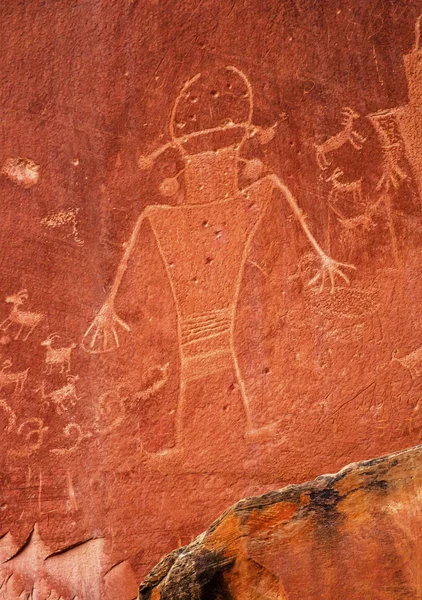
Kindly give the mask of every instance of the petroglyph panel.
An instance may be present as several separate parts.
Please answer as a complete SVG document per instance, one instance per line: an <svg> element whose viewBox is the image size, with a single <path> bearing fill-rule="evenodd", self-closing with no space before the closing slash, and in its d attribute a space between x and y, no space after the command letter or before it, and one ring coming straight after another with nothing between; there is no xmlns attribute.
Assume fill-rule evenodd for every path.
<svg viewBox="0 0 422 600"><path fill-rule="evenodd" d="M303 0L233 3L183 3L125 2L107 7L62 7L36 1L25 7L8 7L0 16L6 44L1 58L4 81L0 192L0 445L0 556L14 556L0 583L0 595L75 598L112 597L126 580L128 600L136 596L136 583L165 552L189 541L229 504L240 498L340 468L343 464L416 445L421 437L422 349L422 168L420 146L422 124L421 7L416 0L389 3L348 1L313 4ZM63 558L72 575L66 582L59 577ZM77 584L75 561L88 557Z"/></svg>

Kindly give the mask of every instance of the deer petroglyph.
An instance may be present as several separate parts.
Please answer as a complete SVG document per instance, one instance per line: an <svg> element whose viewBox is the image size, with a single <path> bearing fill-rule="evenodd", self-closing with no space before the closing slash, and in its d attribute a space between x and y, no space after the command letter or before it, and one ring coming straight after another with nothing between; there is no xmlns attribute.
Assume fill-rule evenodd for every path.
<svg viewBox="0 0 422 600"><path fill-rule="evenodd" d="M338 133L330 137L323 143L315 146L316 150L316 156L318 164L321 170L327 169L331 163L327 158L327 154L339 149L347 143L349 143L357 150L361 150L366 139L354 130L354 121L358 119L361 116L349 107L344 107L341 114L342 114L343 118L341 122L342 128Z"/></svg>

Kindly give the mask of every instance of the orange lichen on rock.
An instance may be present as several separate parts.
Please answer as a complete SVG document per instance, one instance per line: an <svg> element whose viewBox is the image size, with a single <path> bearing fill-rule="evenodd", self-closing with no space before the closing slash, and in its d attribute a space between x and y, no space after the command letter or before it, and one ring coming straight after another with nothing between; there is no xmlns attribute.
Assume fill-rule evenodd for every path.
<svg viewBox="0 0 422 600"><path fill-rule="evenodd" d="M340 594L349 600L374 599L394 600L419 598L421 594L422 560L422 445L414 448L378 459L353 464L334 475L325 475L303 485L291 485L281 490L243 500L225 512L209 529L190 544L171 553L154 568L140 587L139 600L198 600L205 598L224 600L338 600Z"/></svg>

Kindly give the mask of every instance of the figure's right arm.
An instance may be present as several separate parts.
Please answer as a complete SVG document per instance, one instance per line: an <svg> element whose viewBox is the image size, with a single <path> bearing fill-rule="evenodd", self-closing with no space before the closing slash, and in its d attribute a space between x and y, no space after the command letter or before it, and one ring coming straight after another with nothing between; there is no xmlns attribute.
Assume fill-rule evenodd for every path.
<svg viewBox="0 0 422 600"><path fill-rule="evenodd" d="M118 348L120 345L118 334L118 327L130 332L130 327L116 314L114 304L120 285L128 267L129 260L136 243L138 234L141 226L144 221L148 216L148 212L149 206L142 213L138 219L129 240L124 246L124 252L116 273L112 286L105 302L93 321L83 336L82 345L85 351L89 353L99 353L110 352Z"/></svg>

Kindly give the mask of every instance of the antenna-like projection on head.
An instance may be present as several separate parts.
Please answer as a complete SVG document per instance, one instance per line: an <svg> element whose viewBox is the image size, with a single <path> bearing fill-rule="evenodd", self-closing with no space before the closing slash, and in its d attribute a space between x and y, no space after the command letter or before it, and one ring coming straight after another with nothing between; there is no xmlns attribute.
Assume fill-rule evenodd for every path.
<svg viewBox="0 0 422 600"><path fill-rule="evenodd" d="M236 67L232 66L227 66L226 69L235 73L243 80L247 89L247 97L249 104L249 108L247 120L244 124L246 128L250 127L252 120L254 104L252 87L250 82L246 75L241 70Z"/></svg>
<svg viewBox="0 0 422 600"><path fill-rule="evenodd" d="M183 148L175 133L175 117L181 99L186 93L190 86L202 76L199 72L197 75L185 82L175 101L171 111L169 129L171 141L159 147L159 148L148 155L140 156L138 160L138 165L141 170L149 170L153 165L156 159L159 156L169 148L176 148L183 153Z"/></svg>
<svg viewBox="0 0 422 600"><path fill-rule="evenodd" d="M180 148L183 153L183 148L180 147L180 138L176 135L175 130L175 121L177 110L179 106L180 101L187 92L190 87L201 77L201 72L192 77L192 78L185 82L175 101L171 112L170 119L169 128L170 136L175 145Z"/></svg>
<svg viewBox="0 0 422 600"><path fill-rule="evenodd" d="M415 41L413 50L416 52L420 49L420 40L421 30L420 32L422 19L422 13L417 19L415 25Z"/></svg>

